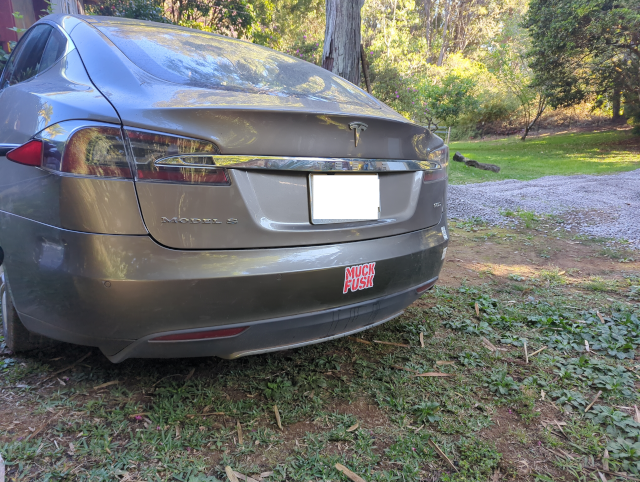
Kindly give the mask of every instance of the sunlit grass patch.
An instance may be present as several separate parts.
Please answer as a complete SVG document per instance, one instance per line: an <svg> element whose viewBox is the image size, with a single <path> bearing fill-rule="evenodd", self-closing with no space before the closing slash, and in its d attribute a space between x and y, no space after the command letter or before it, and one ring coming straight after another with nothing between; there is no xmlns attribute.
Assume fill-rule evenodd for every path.
<svg viewBox="0 0 640 482"><path fill-rule="evenodd" d="M450 162L450 183L459 184L509 179L528 180L551 175L596 174L606 174L636 169L640 168L640 138L632 135L629 131L615 131L559 134L531 138L523 142L516 137L498 140L465 142L453 142L450 146L451 153L459 151L466 156L480 162L496 164L502 168L498 174L473 168L457 162Z"/></svg>

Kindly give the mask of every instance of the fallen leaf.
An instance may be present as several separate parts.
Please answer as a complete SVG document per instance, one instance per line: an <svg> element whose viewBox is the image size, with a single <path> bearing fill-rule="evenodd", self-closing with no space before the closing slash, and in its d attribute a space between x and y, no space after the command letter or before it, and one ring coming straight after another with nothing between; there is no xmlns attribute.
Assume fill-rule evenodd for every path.
<svg viewBox="0 0 640 482"><path fill-rule="evenodd" d="M392 367L397 369L414 373L420 373L416 370L411 369L396 365L392 365Z"/></svg>
<svg viewBox="0 0 640 482"><path fill-rule="evenodd" d="M239 421L237 421L238 442L239 445L243 445L243 434L241 425Z"/></svg>
<svg viewBox="0 0 640 482"><path fill-rule="evenodd" d="M489 341L489 340L484 337L481 337L481 340L485 347L491 351L494 352L498 349Z"/></svg>
<svg viewBox="0 0 640 482"><path fill-rule="evenodd" d="M346 429L346 432L352 432L356 430L359 426L359 424L357 421L355 424L350 427Z"/></svg>
<svg viewBox="0 0 640 482"><path fill-rule="evenodd" d="M236 476L239 481L252 482L258 482L257 480L253 478L240 473L236 471L233 471L235 476Z"/></svg>
<svg viewBox="0 0 640 482"><path fill-rule="evenodd" d="M277 405L274 405L273 407L277 423L277 424L281 431L283 429L279 412Z"/></svg>
<svg viewBox="0 0 640 482"><path fill-rule="evenodd" d="M239 481L233 470L232 470L230 466L226 466L225 469L226 474L230 482L239 482Z"/></svg>

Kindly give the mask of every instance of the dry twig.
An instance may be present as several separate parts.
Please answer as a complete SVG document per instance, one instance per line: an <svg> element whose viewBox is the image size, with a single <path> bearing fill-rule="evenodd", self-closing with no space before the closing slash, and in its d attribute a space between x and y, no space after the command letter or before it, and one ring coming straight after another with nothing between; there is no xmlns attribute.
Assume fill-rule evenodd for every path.
<svg viewBox="0 0 640 482"><path fill-rule="evenodd" d="M372 342L379 344L387 345L391 346L395 346L409 348L410 346L411 345L397 343L382 341L375 340Z"/></svg>
<svg viewBox="0 0 640 482"><path fill-rule="evenodd" d="M335 466L336 469L341 472L354 482L366 482L363 478L359 476L340 463L336 463Z"/></svg>
<svg viewBox="0 0 640 482"><path fill-rule="evenodd" d="M423 373L414 375L411 377L449 377L454 375L450 374L438 372L426 372L428 373Z"/></svg>
<svg viewBox="0 0 640 482"><path fill-rule="evenodd" d="M543 346L543 347L535 351L529 355L529 359L530 358L538 354L543 351L547 348L547 346Z"/></svg>
<svg viewBox="0 0 640 482"><path fill-rule="evenodd" d="M54 372L50 375L38 383L39 384L43 383L48 380L63 372L75 367L75 366L83 361L91 355L91 351L82 357L78 360L70 365Z"/></svg>
<svg viewBox="0 0 640 482"><path fill-rule="evenodd" d="M592 402L586 407L585 412L585 413L588 412L599 398L602 393L602 391L598 391L598 392Z"/></svg>
<svg viewBox="0 0 640 482"><path fill-rule="evenodd" d="M427 441L429 444L438 454L442 458L458 473L458 469L446 455L432 440Z"/></svg>

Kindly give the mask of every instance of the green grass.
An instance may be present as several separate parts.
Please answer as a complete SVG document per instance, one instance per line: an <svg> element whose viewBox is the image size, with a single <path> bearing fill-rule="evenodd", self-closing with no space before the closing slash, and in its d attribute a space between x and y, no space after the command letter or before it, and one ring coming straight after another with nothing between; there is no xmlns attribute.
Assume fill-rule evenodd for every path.
<svg viewBox="0 0 640 482"><path fill-rule="evenodd" d="M509 179L528 180L550 175L605 174L636 169L640 168L640 138L632 135L627 131L608 131L606 132L559 134L531 138L523 142L517 137L488 141L452 142L450 146L451 157L457 150L467 157L481 162L495 164L501 167L501 171L497 173L471 168L457 162L450 162L450 183L461 184Z"/></svg>

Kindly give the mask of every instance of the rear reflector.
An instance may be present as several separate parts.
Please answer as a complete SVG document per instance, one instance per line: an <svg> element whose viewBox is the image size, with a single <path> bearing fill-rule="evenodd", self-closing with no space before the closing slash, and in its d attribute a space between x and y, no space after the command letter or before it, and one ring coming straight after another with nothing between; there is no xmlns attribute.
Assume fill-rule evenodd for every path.
<svg viewBox="0 0 640 482"><path fill-rule="evenodd" d="M242 327L238 328L232 328L186 333L181 333L162 336L148 340L151 342L160 342L181 341L202 340L224 338L235 336L245 331L248 327Z"/></svg>
<svg viewBox="0 0 640 482"><path fill-rule="evenodd" d="M24 165L40 167L42 163L43 142L40 140L31 140L23 145L10 151L6 155L7 159Z"/></svg>
<svg viewBox="0 0 640 482"><path fill-rule="evenodd" d="M415 291L419 294L421 294L432 288L436 283L438 279L437 277L420 286Z"/></svg>
<svg viewBox="0 0 640 482"><path fill-rule="evenodd" d="M207 168L173 167L158 166L153 170L137 169L138 180L156 180L174 182L180 182L196 184L204 184L227 185L231 184L224 169Z"/></svg>

